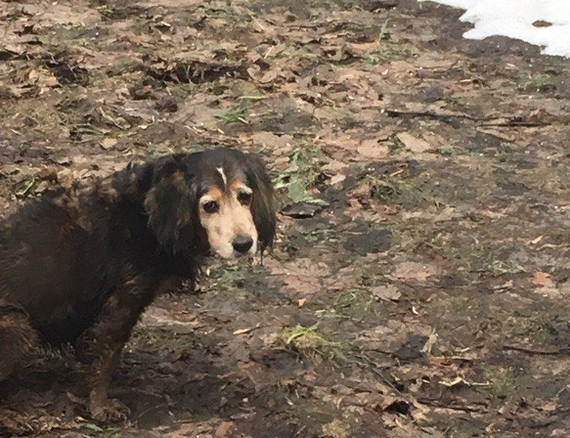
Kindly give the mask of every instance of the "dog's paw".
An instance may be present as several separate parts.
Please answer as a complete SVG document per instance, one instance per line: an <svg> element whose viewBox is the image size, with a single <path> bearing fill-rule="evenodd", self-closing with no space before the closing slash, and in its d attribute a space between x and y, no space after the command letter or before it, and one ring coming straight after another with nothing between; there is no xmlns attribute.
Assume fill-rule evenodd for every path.
<svg viewBox="0 0 570 438"><path fill-rule="evenodd" d="M92 418L98 421L105 422L115 422L124 421L127 419L127 415L130 413L130 409L116 399L106 399L104 400L90 403L89 408Z"/></svg>

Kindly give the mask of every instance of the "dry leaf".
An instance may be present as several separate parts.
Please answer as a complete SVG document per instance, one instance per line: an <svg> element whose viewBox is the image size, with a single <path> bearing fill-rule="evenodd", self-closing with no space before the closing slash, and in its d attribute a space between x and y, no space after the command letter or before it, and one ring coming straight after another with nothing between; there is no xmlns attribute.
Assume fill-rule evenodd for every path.
<svg viewBox="0 0 570 438"><path fill-rule="evenodd" d="M331 177L330 181L330 185L333 185L338 184L342 182L346 179L346 176L341 174L339 174L332 177Z"/></svg>
<svg viewBox="0 0 570 438"><path fill-rule="evenodd" d="M396 286L390 284L388 285L383 285L372 288L371 292L380 299L387 301L397 301L401 298L401 293Z"/></svg>
<svg viewBox="0 0 570 438"><path fill-rule="evenodd" d="M359 155L363 158L371 160L382 160L387 158L389 154L389 149L387 146L379 144L376 139L363 140L356 148Z"/></svg>
<svg viewBox="0 0 570 438"><path fill-rule="evenodd" d="M100 143L102 148L106 150L110 149L115 145L117 144L118 140L114 138L106 138Z"/></svg>
<svg viewBox="0 0 570 438"><path fill-rule="evenodd" d="M544 411L551 412L552 412L557 410L558 408L556 401L550 401L546 403L540 408Z"/></svg>
<svg viewBox="0 0 570 438"><path fill-rule="evenodd" d="M233 422L223 421L216 429L214 435L215 438L222 438L235 436L236 428L235 424Z"/></svg>
<svg viewBox="0 0 570 438"><path fill-rule="evenodd" d="M430 277L439 273L439 269L434 265L415 262L403 262L397 266L395 270L391 274L391 276L402 280L415 280L420 282L424 282Z"/></svg>
<svg viewBox="0 0 570 438"><path fill-rule="evenodd" d="M397 138L404 144L405 148L415 153L423 153L428 151L432 148L430 144L426 141L422 139L412 136L409 132L405 132L397 134Z"/></svg>
<svg viewBox="0 0 570 438"><path fill-rule="evenodd" d="M556 286L555 282L553 281L551 276L550 274L545 272L538 271L533 274L533 278L532 282L536 285L541 287L550 288L555 288Z"/></svg>
<svg viewBox="0 0 570 438"><path fill-rule="evenodd" d="M333 160L328 163L321 168L327 173L330 174L336 174L342 171L344 171L348 169L348 165L347 164L337 160Z"/></svg>

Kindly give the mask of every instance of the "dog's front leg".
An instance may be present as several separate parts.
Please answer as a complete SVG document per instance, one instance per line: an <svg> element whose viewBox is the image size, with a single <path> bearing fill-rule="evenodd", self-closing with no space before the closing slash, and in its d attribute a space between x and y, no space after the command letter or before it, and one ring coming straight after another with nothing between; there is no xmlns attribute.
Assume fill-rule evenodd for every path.
<svg viewBox="0 0 570 438"><path fill-rule="evenodd" d="M128 409L117 400L109 399L107 393L113 371L117 366L122 349L129 338L132 330L140 315L155 296L156 284L144 278L132 278L108 298L100 317L92 330L92 342L89 349L92 360L89 376L89 409L93 418L101 421L125 419Z"/></svg>

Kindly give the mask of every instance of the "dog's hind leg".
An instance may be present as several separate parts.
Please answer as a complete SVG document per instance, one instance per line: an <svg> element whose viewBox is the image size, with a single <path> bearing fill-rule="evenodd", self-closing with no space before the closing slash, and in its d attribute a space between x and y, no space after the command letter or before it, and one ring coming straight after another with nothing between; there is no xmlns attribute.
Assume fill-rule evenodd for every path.
<svg viewBox="0 0 570 438"><path fill-rule="evenodd" d="M6 379L29 352L37 341L37 334L30 324L27 314L19 307L0 300L0 381Z"/></svg>

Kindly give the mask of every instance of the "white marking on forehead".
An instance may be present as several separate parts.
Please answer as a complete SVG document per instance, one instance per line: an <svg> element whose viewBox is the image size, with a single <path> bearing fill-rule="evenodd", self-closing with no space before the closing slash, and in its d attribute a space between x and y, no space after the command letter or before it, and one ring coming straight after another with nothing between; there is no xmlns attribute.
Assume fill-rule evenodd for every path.
<svg viewBox="0 0 570 438"><path fill-rule="evenodd" d="M217 170L220 174L222 178L224 185L227 185L227 181L226 176L222 167L217 168Z"/></svg>

